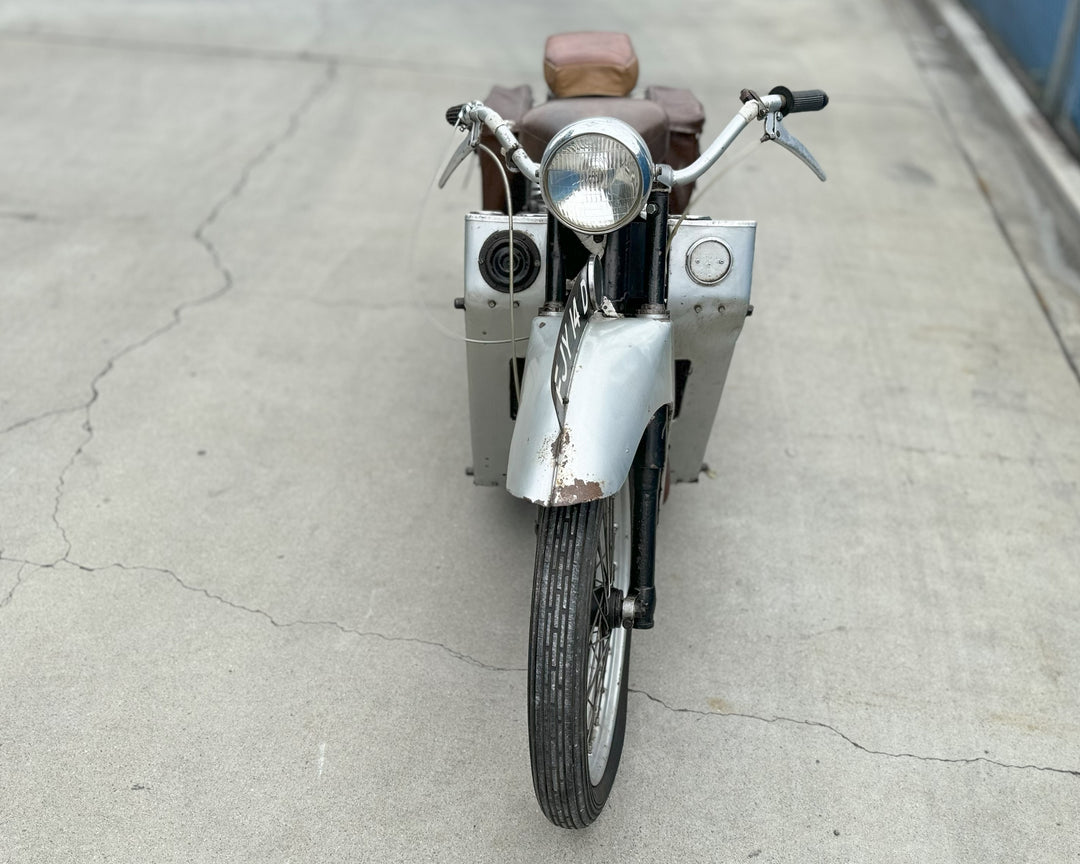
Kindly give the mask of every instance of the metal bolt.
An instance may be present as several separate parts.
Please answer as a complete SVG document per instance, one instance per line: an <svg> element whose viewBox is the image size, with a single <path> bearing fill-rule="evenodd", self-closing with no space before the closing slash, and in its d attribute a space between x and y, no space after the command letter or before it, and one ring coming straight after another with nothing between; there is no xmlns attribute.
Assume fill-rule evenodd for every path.
<svg viewBox="0 0 1080 864"><path fill-rule="evenodd" d="M488 301L488 305L491 309L492 308L496 307L497 304L495 300L490 300Z"/></svg>
<svg viewBox="0 0 1080 864"><path fill-rule="evenodd" d="M699 314L703 311L703 307L699 304L694 305L694 311ZM722 311L722 309L724 307L720 307Z"/></svg>

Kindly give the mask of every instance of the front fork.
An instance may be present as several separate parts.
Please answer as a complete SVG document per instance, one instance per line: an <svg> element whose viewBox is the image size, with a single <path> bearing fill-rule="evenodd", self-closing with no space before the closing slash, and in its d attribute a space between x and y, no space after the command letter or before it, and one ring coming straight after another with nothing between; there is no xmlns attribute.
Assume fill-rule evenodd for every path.
<svg viewBox="0 0 1080 864"><path fill-rule="evenodd" d="M632 545L629 592L622 602L622 624L638 629L652 629L656 604L655 569L656 539L666 460L668 435L674 406L665 405L654 414L641 438L630 471L632 506ZM654 188L646 204L644 248L637 247L637 262L627 235L608 237L604 259L604 292L614 301L630 301L638 316L667 319L667 300L669 191ZM559 308L566 302L566 249L561 248L567 238L549 214L548 232L546 302Z"/></svg>
<svg viewBox="0 0 1080 864"><path fill-rule="evenodd" d="M632 539L630 591L623 609L624 622L632 625L634 629L652 629L656 603L655 580L655 554L659 510L663 495L663 481L671 407L665 405L654 415L641 439L631 470L632 492Z"/></svg>
<svg viewBox="0 0 1080 864"><path fill-rule="evenodd" d="M630 582L633 605L633 628L638 629L652 629L656 603L655 578L655 549L672 406L664 406L652 418L642 438L631 469L633 536ZM639 314L667 315L667 299L669 191L656 188L650 195L646 208L646 301Z"/></svg>

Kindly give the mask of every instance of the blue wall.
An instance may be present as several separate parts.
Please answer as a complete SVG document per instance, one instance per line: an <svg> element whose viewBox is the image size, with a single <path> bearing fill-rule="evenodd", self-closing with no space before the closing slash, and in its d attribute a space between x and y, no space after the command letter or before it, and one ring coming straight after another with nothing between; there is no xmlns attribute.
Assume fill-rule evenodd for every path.
<svg viewBox="0 0 1080 864"><path fill-rule="evenodd" d="M1079 38L1073 56L1073 61L1066 87L1063 108L1074 131L1080 134L1080 40Z"/></svg>
<svg viewBox="0 0 1080 864"><path fill-rule="evenodd" d="M1044 84L1052 62L1068 0L968 0L968 4L976 13L982 24L995 35L1012 56L1025 70L1037 86Z"/></svg>
<svg viewBox="0 0 1080 864"><path fill-rule="evenodd" d="M1071 38L1062 41L1059 37L1067 20L1066 12L1072 0L964 0L980 23L1021 70L1021 75L1034 97L1065 137L1067 142L1080 154L1080 31L1071 33ZM1071 57L1063 87L1056 101L1048 99L1046 85L1058 50L1063 51L1062 62Z"/></svg>

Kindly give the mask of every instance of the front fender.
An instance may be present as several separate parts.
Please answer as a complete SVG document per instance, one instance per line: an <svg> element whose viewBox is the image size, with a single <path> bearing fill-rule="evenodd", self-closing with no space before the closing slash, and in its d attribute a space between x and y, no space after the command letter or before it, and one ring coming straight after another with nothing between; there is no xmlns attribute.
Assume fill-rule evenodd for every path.
<svg viewBox="0 0 1080 864"><path fill-rule="evenodd" d="M675 401L671 321L645 318L608 318L596 314L587 321L582 337L570 386L564 425L560 428L551 395L551 375L560 317L542 315L533 320L522 384L521 399L510 448L506 487L512 495L546 506L563 506L611 496L620 488L627 476L642 434L656 410Z"/></svg>

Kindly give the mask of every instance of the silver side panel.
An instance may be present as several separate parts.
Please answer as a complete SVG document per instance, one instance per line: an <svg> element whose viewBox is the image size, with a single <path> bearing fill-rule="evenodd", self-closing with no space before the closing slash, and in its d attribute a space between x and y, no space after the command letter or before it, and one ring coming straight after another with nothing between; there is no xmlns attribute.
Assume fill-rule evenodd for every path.
<svg viewBox="0 0 1080 864"><path fill-rule="evenodd" d="M756 223L694 219L688 219L679 227L669 251L669 309L674 330L675 359L690 361L690 371L681 400L681 409L671 426L668 461L672 479L676 481L697 481L736 343L747 314L750 295ZM705 286L694 282L687 270L687 254L693 244L706 237L714 237L723 241L731 251L731 266L727 275L715 285Z"/></svg>
<svg viewBox="0 0 1080 864"><path fill-rule="evenodd" d="M595 314L585 327L571 385L564 427L560 430L551 395L550 377L559 323L559 317L538 317L533 324L526 363L522 403L510 450L506 489L516 496L547 506L564 506L613 495L628 475L640 438L653 414L661 407L674 401L674 389L671 321L642 318L605 318Z"/></svg>
<svg viewBox="0 0 1080 864"><path fill-rule="evenodd" d="M466 337L471 340L466 349L467 358L474 484L498 487L505 484L509 448L514 425L511 415L511 387L510 302L508 294L492 289L482 278L478 264L481 246L491 233L508 229L508 218L501 213L476 212L467 214L465 222L465 282L464 286ZM515 292L514 329L517 340L516 355L524 358L531 321L544 301L545 264L538 277L526 291ZM517 215L514 220L515 231L528 233L543 254L546 244L546 215Z"/></svg>
<svg viewBox="0 0 1080 864"><path fill-rule="evenodd" d="M695 481L698 477L735 346L749 305L756 223L693 219L684 220L673 239L669 255L669 303L674 360L689 361L691 368L680 403L680 415L672 421L668 462L674 481ZM488 287L479 273L479 250L490 233L507 228L506 216L495 213L473 213L466 216L465 261L466 336L488 344L468 343L467 354L474 483L481 485L505 485L515 423L511 418L509 296ZM522 415L528 410L547 411L552 352L559 319L538 331L534 317L543 300L544 269L530 289L516 293L515 325L518 357L524 357L531 324L536 356L543 356L538 375L525 373ZM720 238L731 250L731 269L721 282L706 287L693 281L687 272L686 257L691 245L706 237ZM524 214L515 218L515 230L528 232L542 252L546 246L546 216ZM530 501L550 494L554 480L520 481L519 492L528 485ZM552 406L551 417L524 418L529 428L549 428L555 414ZM622 397L617 386L603 396L610 401ZM529 396L531 388L543 388L544 398ZM605 385L611 384L607 371L595 379ZM539 470L551 472L554 467L538 461ZM546 481L548 492L535 492ZM671 373L663 373L659 379L669 381ZM573 424L582 432L580 419ZM639 436L644 424L635 430Z"/></svg>

